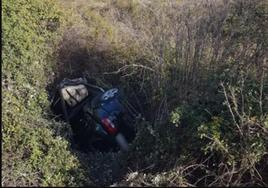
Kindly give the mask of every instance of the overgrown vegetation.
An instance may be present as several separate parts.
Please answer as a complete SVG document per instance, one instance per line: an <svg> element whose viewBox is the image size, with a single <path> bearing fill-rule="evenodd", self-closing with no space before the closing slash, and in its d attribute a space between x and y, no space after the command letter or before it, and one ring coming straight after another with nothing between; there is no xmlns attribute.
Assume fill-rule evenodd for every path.
<svg viewBox="0 0 268 188"><path fill-rule="evenodd" d="M267 36L267 20L268 6L265 0L244 1L240 0L194 1L169 0L165 1L118 0L100 1L56 1L3 1L3 34L3 72L2 76L3 104L2 121L3 139L2 150L3 174L2 185L87 185L94 181L97 185L142 186L267 186L268 111ZM45 88L53 89L53 84L64 77L78 77L83 75L97 79L98 84L105 87L116 85L124 89L129 99L143 115L143 120L137 123L138 132L129 152L119 157L122 168L119 173L121 178L112 181L89 179L90 166L98 166L87 159L87 155L69 147L72 132L66 124L48 119L49 109L48 94Z"/></svg>
<svg viewBox="0 0 268 188"><path fill-rule="evenodd" d="M71 151L67 140L70 138L71 131L66 128L66 125L48 119L49 109L49 102L47 96L46 86L49 80L53 61L52 53L54 44L58 34L56 29L61 25L62 13L57 7L54 1L8 1L2 1L2 12L3 30L2 40L3 44L2 83L3 98L2 99L2 132L3 136L2 149L2 186L36 186L41 185L48 186L81 185L87 178L77 158Z"/></svg>

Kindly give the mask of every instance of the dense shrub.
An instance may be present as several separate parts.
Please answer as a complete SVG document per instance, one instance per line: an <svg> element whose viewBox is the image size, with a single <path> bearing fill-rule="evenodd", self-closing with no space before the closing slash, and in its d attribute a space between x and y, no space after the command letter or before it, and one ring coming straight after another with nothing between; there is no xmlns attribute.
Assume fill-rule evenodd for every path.
<svg viewBox="0 0 268 188"><path fill-rule="evenodd" d="M214 3L201 2L191 7L187 2L183 11L173 0L168 3L161 3L157 5L153 3L147 4L153 14L149 17L147 12L141 10L139 19L134 17L132 23L140 35L143 53L147 53L142 63L141 71L133 69L130 77L129 70L121 68L121 75L127 78L130 84L131 90L136 89L136 95L145 97L139 102L143 103L149 123L142 124L133 147L133 151L128 159L133 170L140 171L147 169L146 173L151 173L155 175L174 166L174 170L183 164L189 164L190 167L184 166L189 171L187 176L182 175L177 177L185 178L195 185L230 185L234 186L249 185L266 185L265 172L267 165L263 163L267 154L267 130L265 123L267 116L267 78L267 65L265 53L265 46L267 46L267 38L262 35L267 31L263 23L267 22L265 14L266 8L264 1L254 1L250 2L238 1L233 2L225 1L218 1ZM159 185L152 182L152 179L138 177L139 183L135 181L135 185ZM137 86L135 81L143 83ZM174 124L177 128L169 128ZM153 73L146 70L153 69ZM165 179L162 172L161 177ZM127 185L131 185L132 180Z"/></svg>
<svg viewBox="0 0 268 188"><path fill-rule="evenodd" d="M2 150L2 186L30 186L51 185L49 186L80 185L86 179L83 175L83 171L78 160L70 150L69 145L66 139L70 138L71 131L66 129L66 125L54 121L48 120L49 106L49 102L47 96L46 86L50 78L52 65L52 54L56 41L58 35L57 30L60 26L62 13L55 2L50 0L44 1L2 1L2 41L3 45L2 81L3 100L2 105L2 131L3 135Z"/></svg>

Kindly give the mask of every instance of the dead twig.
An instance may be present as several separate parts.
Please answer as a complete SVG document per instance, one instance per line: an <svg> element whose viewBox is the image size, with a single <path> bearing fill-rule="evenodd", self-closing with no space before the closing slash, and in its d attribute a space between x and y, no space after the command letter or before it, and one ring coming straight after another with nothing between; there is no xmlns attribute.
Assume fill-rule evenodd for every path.
<svg viewBox="0 0 268 188"><path fill-rule="evenodd" d="M227 104L227 105L232 116L233 121L236 126L238 129L240 133L240 135L243 135L242 131L240 127L236 121L235 116L232 109L231 105L229 101L225 87L223 83L221 82L220 84L223 89L224 94Z"/></svg>
<svg viewBox="0 0 268 188"><path fill-rule="evenodd" d="M139 64L132 64L130 65L125 65L117 70L118 71L109 72L105 72L102 74L118 74L128 69L129 68L134 68L132 67L136 68L140 68L144 69L157 73L155 70L147 66Z"/></svg>

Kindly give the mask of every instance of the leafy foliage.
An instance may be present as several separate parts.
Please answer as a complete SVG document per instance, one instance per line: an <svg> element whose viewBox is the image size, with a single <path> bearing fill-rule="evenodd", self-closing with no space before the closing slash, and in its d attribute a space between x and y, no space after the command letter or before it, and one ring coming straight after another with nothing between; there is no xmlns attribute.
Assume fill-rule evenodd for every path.
<svg viewBox="0 0 268 188"><path fill-rule="evenodd" d="M67 131L67 135L71 132L63 127L67 126L47 119L47 115L49 103L47 97L46 87L52 66L51 56L53 45L56 39L57 33L61 18L61 12L54 1L18 1L2 1L3 25L3 33L2 38L3 46L2 81L3 97L2 128L3 134L2 153L3 151L2 159L3 163L2 170L3 174L2 181L2 186L39 186L37 185L51 186L80 185L84 178L82 169L76 156L71 152L67 141L68 137L67 138L55 131L61 129Z"/></svg>

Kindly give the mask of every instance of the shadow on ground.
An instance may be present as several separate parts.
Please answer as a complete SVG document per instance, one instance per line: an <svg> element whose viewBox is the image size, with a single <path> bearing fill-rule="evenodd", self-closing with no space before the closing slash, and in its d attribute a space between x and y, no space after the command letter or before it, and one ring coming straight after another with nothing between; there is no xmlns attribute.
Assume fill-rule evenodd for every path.
<svg viewBox="0 0 268 188"><path fill-rule="evenodd" d="M119 76L115 75L105 75L102 73L111 71L115 68L110 61L112 61L111 56L108 51L94 45L95 47L91 48L86 39L81 38L79 32L74 29L71 29L65 33L57 51L55 53L57 56L57 60L54 66L54 76L49 80L52 80L47 87L49 93L50 101L57 97L56 94L57 87L56 87L63 78L69 78L71 79L85 76L90 79L92 79L103 87L108 87L118 85L119 80ZM126 171L125 165L123 163L125 154L117 150L111 149L107 146L96 151L92 151L87 145L86 138L89 135L85 135L86 131L75 129L75 123L72 123L73 136L70 141L71 148L77 156L92 182L99 186L106 186L118 181L123 178ZM55 109L51 109L56 113Z"/></svg>

